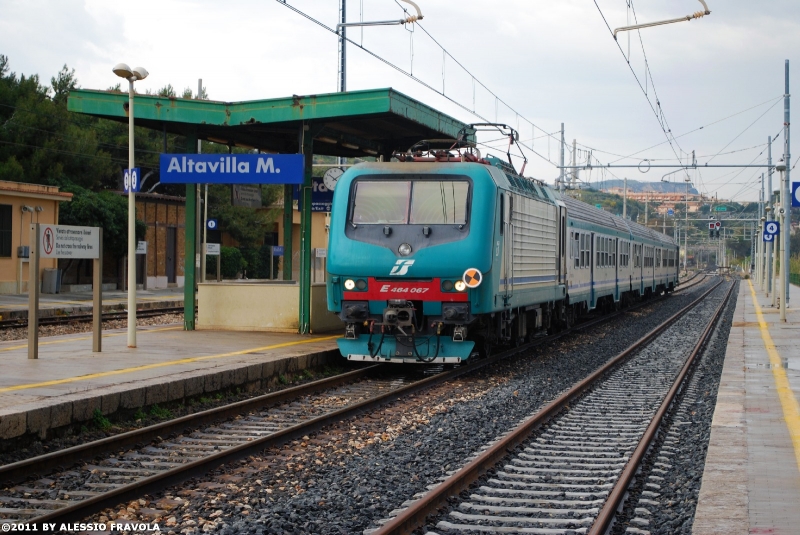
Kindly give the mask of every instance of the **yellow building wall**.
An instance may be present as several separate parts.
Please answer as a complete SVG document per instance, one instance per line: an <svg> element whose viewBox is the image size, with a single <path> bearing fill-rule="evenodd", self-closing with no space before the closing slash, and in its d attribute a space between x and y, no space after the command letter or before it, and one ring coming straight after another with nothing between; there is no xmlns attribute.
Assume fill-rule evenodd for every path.
<svg viewBox="0 0 800 535"><path fill-rule="evenodd" d="M30 223L53 224L58 224L59 201L40 197L33 195L25 195L25 191L8 193L0 190L0 204L12 206L12 223L11 227L12 243L10 257L0 257L0 294L28 293L29 264L26 258L21 264L16 252L19 245L31 245ZM57 259L40 259L39 265L40 269L39 278L40 282L44 269L57 268ZM34 212L22 212L22 206L33 206ZM41 206L41 211L34 211ZM35 185L28 185L23 186L38 187ZM37 186L44 189L46 186Z"/></svg>

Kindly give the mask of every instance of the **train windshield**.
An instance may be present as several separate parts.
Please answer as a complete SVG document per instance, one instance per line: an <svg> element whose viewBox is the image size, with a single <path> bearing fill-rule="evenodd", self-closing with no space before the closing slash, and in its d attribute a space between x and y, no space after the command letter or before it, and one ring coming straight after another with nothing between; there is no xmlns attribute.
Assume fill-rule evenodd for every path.
<svg viewBox="0 0 800 535"><path fill-rule="evenodd" d="M467 224L469 183L465 180L409 180L405 181L363 180L356 183L355 192L352 209L352 222L359 224Z"/></svg>

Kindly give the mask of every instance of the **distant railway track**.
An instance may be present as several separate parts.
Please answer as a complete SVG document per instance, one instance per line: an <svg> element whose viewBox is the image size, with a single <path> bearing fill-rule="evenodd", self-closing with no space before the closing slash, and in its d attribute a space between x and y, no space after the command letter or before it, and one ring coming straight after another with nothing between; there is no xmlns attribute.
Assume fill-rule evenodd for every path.
<svg viewBox="0 0 800 535"><path fill-rule="evenodd" d="M89 323L93 321L93 315L89 313L87 314L57 315L53 316L43 316L39 318L39 326L54 325L64 325L76 323ZM166 307L164 308L158 308L137 310L136 314L137 318L144 318L155 317L170 314L178 314L183 313L184 307ZM27 318L13 318L15 319L0 320L0 330L27 327ZM102 313L102 321L123 320L127 319L127 310L113 311Z"/></svg>
<svg viewBox="0 0 800 535"><path fill-rule="evenodd" d="M443 531L495 533L506 532L605 534L611 525L633 479L667 411L713 331L735 285L731 284L693 348L682 358L639 358L636 353L655 341L683 316L700 304L720 285L720 281L697 299L508 433L491 444L463 467L404 508L372 535L412 534L443 507L452 507L451 512L436 525ZM495 473L477 489L473 484L491 469ZM471 488L469 498L456 498L464 491ZM668 471L668 458L661 463Z"/></svg>
<svg viewBox="0 0 800 535"><path fill-rule="evenodd" d="M0 493L0 523L70 522L84 519L92 514L130 499L157 492L193 477L198 477L221 465L314 433L323 428L492 364L541 344L566 336L573 331L566 331L539 339L532 344L517 348L449 370L424 377L385 376L378 373L388 366L374 366L210 410L0 467L0 485L8 489ZM607 315L576 326L574 330L584 330L618 316L625 311Z"/></svg>

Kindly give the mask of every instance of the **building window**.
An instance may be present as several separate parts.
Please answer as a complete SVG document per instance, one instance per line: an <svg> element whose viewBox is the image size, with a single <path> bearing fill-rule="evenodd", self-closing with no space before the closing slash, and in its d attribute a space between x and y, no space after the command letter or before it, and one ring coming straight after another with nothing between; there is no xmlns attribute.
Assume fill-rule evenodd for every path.
<svg viewBox="0 0 800 535"><path fill-rule="evenodd" d="M0 205L0 257L11 257L12 239L12 205Z"/></svg>

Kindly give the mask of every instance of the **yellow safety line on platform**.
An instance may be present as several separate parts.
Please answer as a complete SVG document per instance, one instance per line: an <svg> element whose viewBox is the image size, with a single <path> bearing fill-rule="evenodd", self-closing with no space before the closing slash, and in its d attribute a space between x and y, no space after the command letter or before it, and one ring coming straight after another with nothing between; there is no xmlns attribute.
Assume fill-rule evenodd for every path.
<svg viewBox="0 0 800 535"><path fill-rule="evenodd" d="M79 337L43 342L39 342L39 346L58 344L92 339L91 335L83 337ZM182 330L183 326L175 326L170 327L147 329L137 329L137 333L148 333L175 330ZM0 351L10 351L20 349L27 349L27 342L23 345L10 346L5 348L0 348ZM103 338L107 338L127 335L127 331L123 332L104 334L102 336Z"/></svg>
<svg viewBox="0 0 800 535"><path fill-rule="evenodd" d="M61 379L36 383L0 388L0 393L62 384L129 373L133 372L201 361L228 357L287 347L340 338L340 335L331 336L283 343L237 351L213 355L198 357L193 357L171 361L140 366Z"/></svg>
<svg viewBox="0 0 800 535"><path fill-rule="evenodd" d="M792 390L778 352L769 332L768 325L764 320L760 305L758 303L756 293L751 280L748 280L755 310L763 340L770 359L770 364L777 389L778 395L783 411L783 415L793 444L797 466L800 471L800 406Z"/></svg>

